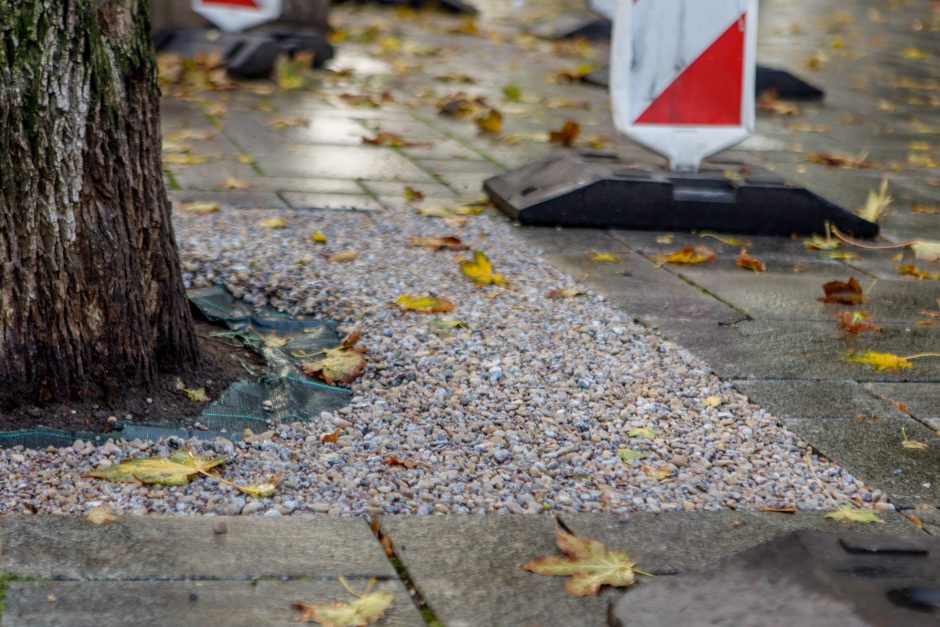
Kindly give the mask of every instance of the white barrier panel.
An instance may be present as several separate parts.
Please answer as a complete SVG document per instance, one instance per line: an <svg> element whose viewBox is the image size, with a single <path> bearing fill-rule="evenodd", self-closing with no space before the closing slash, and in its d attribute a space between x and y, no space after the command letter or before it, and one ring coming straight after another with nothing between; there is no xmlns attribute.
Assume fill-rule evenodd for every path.
<svg viewBox="0 0 940 627"><path fill-rule="evenodd" d="M207 19L223 31L230 32L240 32L247 29L276 19L281 16L283 0L193 0L193 10Z"/></svg>
<svg viewBox="0 0 940 627"><path fill-rule="evenodd" d="M616 0L590 0L589 4L591 9L597 13L613 21L616 10Z"/></svg>
<svg viewBox="0 0 940 627"><path fill-rule="evenodd" d="M755 80L758 0L617 0L611 58L611 93L615 125L625 135L667 158L673 171L696 171L704 158L744 140L753 132L755 115Z"/></svg>

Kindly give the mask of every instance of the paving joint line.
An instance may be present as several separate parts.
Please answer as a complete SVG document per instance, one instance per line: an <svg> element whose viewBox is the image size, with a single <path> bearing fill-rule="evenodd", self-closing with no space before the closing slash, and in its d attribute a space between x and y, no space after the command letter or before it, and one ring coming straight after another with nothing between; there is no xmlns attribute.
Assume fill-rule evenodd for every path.
<svg viewBox="0 0 940 627"><path fill-rule="evenodd" d="M476 154L485 160L490 162L506 171L510 170L509 166L493 157L470 143L463 137L438 126L432 121L413 111L406 112L416 120L428 126ZM460 161L455 159L454 161Z"/></svg>
<svg viewBox="0 0 940 627"><path fill-rule="evenodd" d="M373 522L370 526L377 542L390 563L395 570L397 577L409 594L409 598L418 610L427 627L443 627L443 623L438 619L433 609L428 603L425 596L418 588L401 559L398 556L390 537L385 535L381 527L381 518L373 518ZM383 538L388 540L387 546L381 542Z"/></svg>

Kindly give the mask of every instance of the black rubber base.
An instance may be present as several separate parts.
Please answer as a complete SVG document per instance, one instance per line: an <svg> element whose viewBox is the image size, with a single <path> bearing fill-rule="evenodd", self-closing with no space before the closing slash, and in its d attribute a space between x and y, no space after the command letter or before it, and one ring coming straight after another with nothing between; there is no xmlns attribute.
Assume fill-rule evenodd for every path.
<svg viewBox="0 0 940 627"><path fill-rule="evenodd" d="M334 54L334 49L323 34L313 30L266 29L237 34L227 33L211 37L206 29L172 29L162 29L153 39L158 52L176 52L185 56L192 56L196 54L218 52L222 54L228 74L234 78L253 79L267 78L272 75L277 57L282 54L292 55L299 52L313 52L313 67L322 67Z"/></svg>
<svg viewBox="0 0 940 627"><path fill-rule="evenodd" d="M822 100L825 96L824 91L806 82L785 70L758 65L756 69L755 88L756 94L772 91L776 92L779 97L786 100ZM603 67L584 76L582 80L586 83L605 88L609 88L609 67Z"/></svg>
<svg viewBox="0 0 940 627"><path fill-rule="evenodd" d="M526 225L640 229L645 230L711 230L720 232L785 236L824 233L826 221L857 238L872 238L878 234L879 227L803 188L791 186L770 172L735 163L713 163L704 165L699 173L675 173L652 167L622 162L615 155L579 154L571 152L553 156L487 180L484 188L490 198L502 211Z"/></svg>

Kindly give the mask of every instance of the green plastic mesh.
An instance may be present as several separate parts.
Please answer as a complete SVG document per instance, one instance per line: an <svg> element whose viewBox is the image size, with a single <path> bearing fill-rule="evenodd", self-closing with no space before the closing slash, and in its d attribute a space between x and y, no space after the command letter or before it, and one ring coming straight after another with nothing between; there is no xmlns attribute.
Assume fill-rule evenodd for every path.
<svg viewBox="0 0 940 627"><path fill-rule="evenodd" d="M0 447L8 448L18 446L37 448L70 446L77 439L102 443L109 439L150 440L171 436L187 439L211 439L219 436L238 441L246 428L256 432L265 431L272 422L314 421L325 411L334 411L348 404L351 394L349 390L309 380L299 370L299 363L312 357L324 349L337 346L341 340L334 321L293 318L269 309L256 310L237 300L221 286L190 290L188 297L196 312L209 321L227 327L219 335L241 343L259 353L265 361L265 374L256 380L245 380L234 383L198 417L173 421L135 423L127 422L112 432L69 431L39 427L29 430L0 433Z"/></svg>

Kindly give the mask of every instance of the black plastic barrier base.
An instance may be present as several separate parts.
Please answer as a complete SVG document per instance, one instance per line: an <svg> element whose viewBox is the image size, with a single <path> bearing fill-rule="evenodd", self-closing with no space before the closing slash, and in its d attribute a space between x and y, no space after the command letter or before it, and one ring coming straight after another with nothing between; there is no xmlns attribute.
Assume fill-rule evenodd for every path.
<svg viewBox="0 0 940 627"><path fill-rule="evenodd" d="M827 221L844 232L860 238L873 238L880 228L804 188L792 186L770 172L735 163L713 163L704 165L698 173L677 173L649 166L626 163L612 155L566 153L553 156L487 180L483 188L498 208L525 225L560 226L654 230L709 230L731 233L789 236L793 234L824 233Z"/></svg>
<svg viewBox="0 0 940 627"><path fill-rule="evenodd" d="M824 91L814 86L785 70L758 65L756 69L755 86L755 92L759 95L766 92L775 92L777 96L785 100L822 100L825 96ZM583 82L600 87L609 88L609 67L603 67L582 77Z"/></svg>
<svg viewBox="0 0 940 627"><path fill-rule="evenodd" d="M210 32L204 29L162 29L153 39L158 52L175 52L187 57L202 53L220 52L228 74L234 78L249 79L261 79L271 77L277 57L282 54L293 55L300 52L313 52L313 67L321 67L335 55L333 47L322 34L314 30L289 30L275 29L236 34Z"/></svg>

